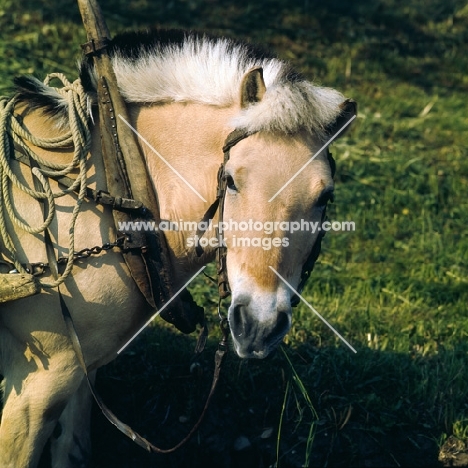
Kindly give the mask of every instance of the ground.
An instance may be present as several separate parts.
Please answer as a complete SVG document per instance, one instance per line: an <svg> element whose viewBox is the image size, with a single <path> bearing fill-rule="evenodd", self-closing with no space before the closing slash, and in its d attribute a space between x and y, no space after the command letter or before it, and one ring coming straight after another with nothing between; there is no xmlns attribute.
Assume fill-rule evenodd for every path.
<svg viewBox="0 0 468 468"><path fill-rule="evenodd" d="M285 346L265 361L242 361L230 350L223 366L219 387L200 428L185 446L170 455L149 454L115 429L95 407L93 415L93 468L116 467L216 467L225 468L268 467L299 468L305 466L338 467L432 467L465 466L468 453L462 441L451 436L446 441L439 455L438 434L424 422L410 424L402 420L398 421L393 409L380 406L374 411L358 398L360 388L350 394L347 384L329 385L325 373L316 370L326 366L350 364L349 350L321 350L305 345L292 351ZM204 405L211 381L216 340L212 341L194 367L192 352L194 341L165 327L148 329L131 350L100 371L97 386L106 403L125 422L160 448L170 448L184 438L197 419ZM360 384L374 391L388 378L387 386L396 377L392 362L368 352L362 359L383 370ZM317 381L307 389L314 403L305 401L301 388L302 382L289 361L299 359L303 362L303 370L308 367ZM423 411L424 403L403 403L407 411ZM179 354L172 359L167 358L177 350ZM399 367L412 365L401 360ZM352 364L348 370L350 376L354 371ZM378 426L375 421L386 421Z"/></svg>

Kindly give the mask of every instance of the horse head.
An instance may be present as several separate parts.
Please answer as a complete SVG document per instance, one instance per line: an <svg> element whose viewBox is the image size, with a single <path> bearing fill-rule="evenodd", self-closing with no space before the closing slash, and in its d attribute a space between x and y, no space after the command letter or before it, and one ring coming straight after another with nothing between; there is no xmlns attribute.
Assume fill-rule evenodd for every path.
<svg viewBox="0 0 468 468"><path fill-rule="evenodd" d="M338 106L333 120L323 122L320 130L303 127L294 132L282 132L272 127L249 136L234 146L224 169L226 188L223 223L225 243L227 247L227 270L232 296L228 318L236 351L241 358L264 358L276 347L290 329L292 312L291 305L306 264L311 269L320 249L321 238L324 233L321 226L328 201L333 197L333 175L326 140L337 136L356 114L355 102L345 101ZM252 112L257 105L264 112L278 112L279 102L262 102L267 92L261 69L257 68L246 73L241 85L240 104L243 111ZM322 89L322 99L327 99L327 92L336 99L335 91ZM294 96L291 92L289 105L294 106Z"/></svg>

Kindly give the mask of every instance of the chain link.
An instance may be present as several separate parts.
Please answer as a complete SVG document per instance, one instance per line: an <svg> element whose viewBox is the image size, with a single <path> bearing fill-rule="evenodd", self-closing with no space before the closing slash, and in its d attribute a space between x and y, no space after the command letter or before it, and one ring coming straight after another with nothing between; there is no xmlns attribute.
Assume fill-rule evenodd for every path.
<svg viewBox="0 0 468 468"><path fill-rule="evenodd" d="M114 248L118 248L123 249L124 237L120 237L114 242L108 242L100 246L96 246L89 248L85 248L73 254L73 261L84 259L88 258L94 255L98 255L102 252L111 250ZM65 256L57 258L57 263L62 265L67 263L69 257ZM48 267L48 264L44 263L35 263L30 265L34 267L40 267L44 269Z"/></svg>
<svg viewBox="0 0 468 468"><path fill-rule="evenodd" d="M95 246L91 248L85 248L73 254L73 260L85 259L93 255L99 255L102 251L106 251L110 250L114 248L123 248L124 237L119 237L116 241L112 243L108 242L100 246Z"/></svg>

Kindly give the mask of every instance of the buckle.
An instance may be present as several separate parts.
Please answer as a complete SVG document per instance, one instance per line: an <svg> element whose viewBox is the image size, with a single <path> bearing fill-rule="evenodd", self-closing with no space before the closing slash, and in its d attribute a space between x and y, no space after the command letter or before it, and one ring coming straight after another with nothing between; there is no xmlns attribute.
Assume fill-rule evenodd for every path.
<svg viewBox="0 0 468 468"><path fill-rule="evenodd" d="M90 55L95 55L102 50L108 47L109 43L111 42L109 38L105 37L98 39L93 39L81 45L81 47L85 55L89 56Z"/></svg>

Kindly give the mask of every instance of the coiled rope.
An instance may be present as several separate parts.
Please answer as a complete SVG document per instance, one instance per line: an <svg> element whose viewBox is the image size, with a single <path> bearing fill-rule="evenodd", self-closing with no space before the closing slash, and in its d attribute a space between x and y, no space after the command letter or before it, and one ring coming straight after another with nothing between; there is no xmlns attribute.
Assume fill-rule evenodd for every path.
<svg viewBox="0 0 468 468"><path fill-rule="evenodd" d="M75 240L75 225L86 191L87 182L86 173L86 161L91 143L91 134L88 124L89 97L85 93L78 79L72 83L61 73L52 73L45 78L44 83L47 87L52 79L59 79L63 85L59 88L51 87L52 90L58 93L68 102L68 120L69 128L60 136L53 138L38 138L30 133L14 114L17 97L10 98L0 97L0 232L7 255L20 273L27 273L24 267L18 260L15 247L10 234L7 230L7 218L20 229L31 234L39 234L45 232L54 218L56 209L55 199L62 197L79 188L76 204L73 210L69 228L68 258L63 273L52 282L40 281L41 288L53 288L64 282L72 271ZM47 217L40 226L32 226L22 221L18 215L12 202L13 185L33 199L47 204ZM15 143L40 167L33 167L32 172L40 182L43 191L35 190L23 184L13 172L10 164L12 151L11 142ZM73 159L67 164L58 164L45 160L31 150L27 143L45 149L57 149L74 146ZM78 168L78 176L71 186L61 191L52 192L48 178L64 176L70 173Z"/></svg>

